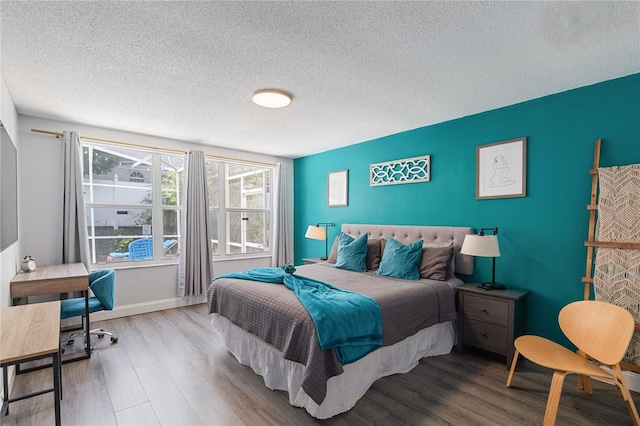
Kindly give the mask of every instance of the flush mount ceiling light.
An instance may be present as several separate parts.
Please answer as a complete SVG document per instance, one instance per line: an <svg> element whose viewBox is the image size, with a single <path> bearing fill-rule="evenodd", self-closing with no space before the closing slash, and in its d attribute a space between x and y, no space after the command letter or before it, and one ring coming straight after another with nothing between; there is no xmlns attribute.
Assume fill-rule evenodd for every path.
<svg viewBox="0 0 640 426"><path fill-rule="evenodd" d="M252 101L256 104L263 107L270 108L282 108L288 106L291 102L293 96L284 91L276 89L263 89L255 92L252 97Z"/></svg>

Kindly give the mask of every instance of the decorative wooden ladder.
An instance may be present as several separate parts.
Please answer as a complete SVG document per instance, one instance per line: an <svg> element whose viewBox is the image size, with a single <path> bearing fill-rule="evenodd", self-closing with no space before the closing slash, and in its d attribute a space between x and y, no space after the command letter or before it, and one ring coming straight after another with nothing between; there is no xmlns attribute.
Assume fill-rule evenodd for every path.
<svg viewBox="0 0 640 426"><path fill-rule="evenodd" d="M585 276L581 279L584 284L584 300L589 300L591 295L591 287L594 282L593 276L594 256L595 247L596 248L640 249L640 243L611 242L597 241L595 238L596 214L598 209L598 171L600 159L600 155L601 139L595 140L594 161L594 166L589 172L592 176L592 183L590 204L586 206L589 213L589 221L588 240L583 244L587 247L586 270ZM621 363L623 369L640 372L640 366L632 363ZM640 331L640 324L636 322L635 329Z"/></svg>

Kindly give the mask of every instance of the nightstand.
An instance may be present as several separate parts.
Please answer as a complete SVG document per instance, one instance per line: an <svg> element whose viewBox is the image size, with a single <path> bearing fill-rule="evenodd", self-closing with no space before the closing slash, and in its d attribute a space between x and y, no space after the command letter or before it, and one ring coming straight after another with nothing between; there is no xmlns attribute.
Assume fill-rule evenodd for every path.
<svg viewBox="0 0 640 426"><path fill-rule="evenodd" d="M323 260L320 258L304 258L302 259L305 265L310 264L320 263L321 262L325 262L326 260L327 259Z"/></svg>
<svg viewBox="0 0 640 426"><path fill-rule="evenodd" d="M458 296L458 352L462 354L464 345L466 344L498 354L507 356L507 368L510 367L515 352L514 339L524 333L525 303L529 291L513 290L493 290L487 291L477 288L478 283L457 286Z"/></svg>

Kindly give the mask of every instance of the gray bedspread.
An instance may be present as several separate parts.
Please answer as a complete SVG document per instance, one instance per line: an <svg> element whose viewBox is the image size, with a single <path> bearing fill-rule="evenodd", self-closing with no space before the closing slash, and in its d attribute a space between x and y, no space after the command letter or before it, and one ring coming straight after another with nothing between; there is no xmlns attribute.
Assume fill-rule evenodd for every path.
<svg viewBox="0 0 640 426"><path fill-rule="evenodd" d="M320 347L313 321L294 293L283 285L226 278L213 281L207 291L209 313L219 313L235 325L253 334L282 351L284 358L306 365L302 386L305 393L320 405L326 396L326 383L329 378L340 374L344 371L333 350L323 351ZM344 289L368 295L376 300L381 308L383 323L383 342L385 346L394 344L431 325L455 319L455 293L449 283L431 280L409 281L379 276L372 273L360 273L335 268L331 265L321 263L297 267L296 274L320 280Z"/></svg>

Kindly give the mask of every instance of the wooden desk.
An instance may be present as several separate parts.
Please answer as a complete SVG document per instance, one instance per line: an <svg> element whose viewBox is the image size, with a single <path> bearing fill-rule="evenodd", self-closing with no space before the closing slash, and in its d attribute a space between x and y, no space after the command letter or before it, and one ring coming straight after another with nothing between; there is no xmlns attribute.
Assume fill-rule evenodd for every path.
<svg viewBox="0 0 640 426"><path fill-rule="evenodd" d="M89 299L89 283L87 270L83 263L75 263L71 264L46 265L37 267L36 271L30 272L19 271L11 281L10 286L11 296L13 300L13 305L19 305L27 303L27 297L34 296L52 294L59 294L79 291L84 292L85 302L85 311L86 321L84 321L84 326L86 335L85 356L64 360L66 362L90 358L91 352L89 309L88 301Z"/></svg>
<svg viewBox="0 0 640 426"><path fill-rule="evenodd" d="M4 308L0 309L0 365L3 371L3 392L4 398L0 415L0 425L9 411L9 403L51 392L54 392L55 420L56 425L60 425L61 375L60 348L60 301L50 302ZM9 397L7 368L11 365L17 365L22 362L38 360L47 357L52 357L53 388L14 398Z"/></svg>

